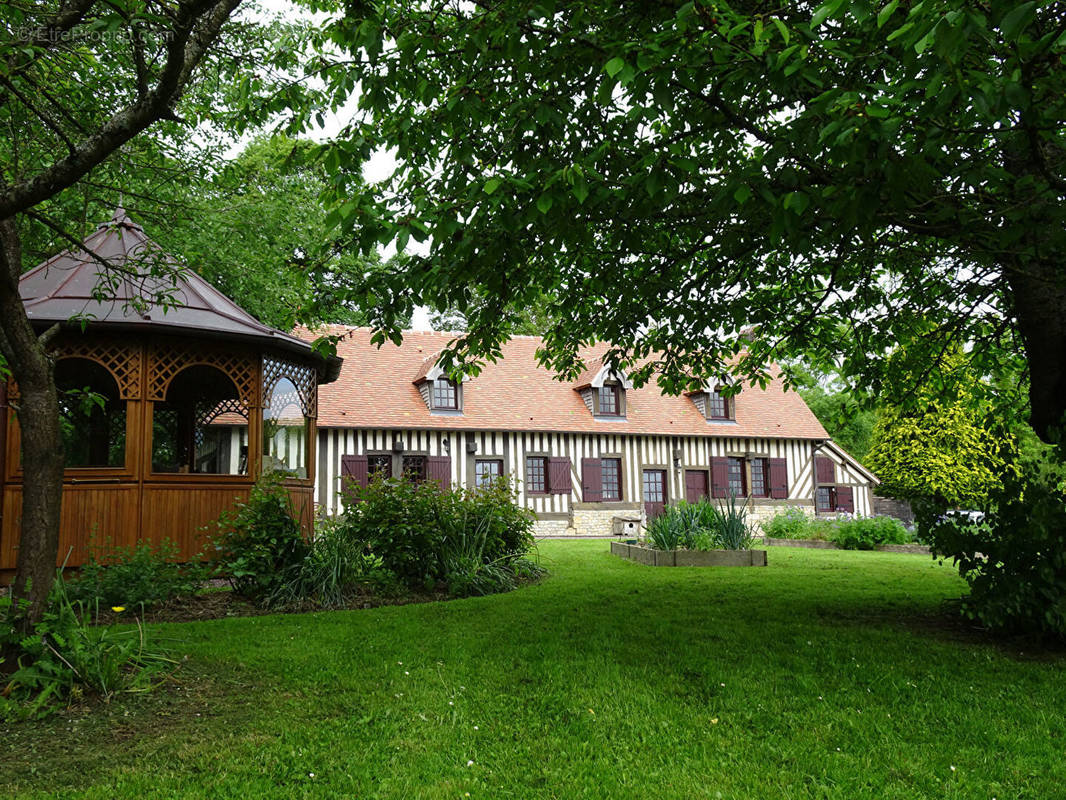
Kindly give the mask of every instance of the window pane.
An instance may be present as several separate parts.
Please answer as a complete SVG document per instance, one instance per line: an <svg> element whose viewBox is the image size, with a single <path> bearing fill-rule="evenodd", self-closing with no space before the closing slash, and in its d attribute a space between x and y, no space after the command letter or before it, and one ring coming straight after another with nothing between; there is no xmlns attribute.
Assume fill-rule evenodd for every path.
<svg viewBox="0 0 1066 800"><path fill-rule="evenodd" d="M367 456L368 466L368 479L373 480L376 478L384 479L391 478L392 472L392 457L387 454L376 454Z"/></svg>
<svg viewBox="0 0 1066 800"><path fill-rule="evenodd" d="M727 401L718 391L708 392L709 416L716 419L724 419L728 418Z"/></svg>
<svg viewBox="0 0 1066 800"><path fill-rule="evenodd" d="M415 482L420 482L426 479L426 460L425 456L404 456L402 461L403 479Z"/></svg>
<svg viewBox="0 0 1066 800"><path fill-rule="evenodd" d="M453 409L457 409L457 390L456 386L452 381L442 378L434 380L433 389L433 408Z"/></svg>
<svg viewBox="0 0 1066 800"><path fill-rule="evenodd" d="M125 463L126 431L126 401L120 399L118 387L111 373L102 365L86 359L61 359L54 369L60 409L60 422L65 467L122 467Z"/></svg>
<svg viewBox="0 0 1066 800"><path fill-rule="evenodd" d="M832 511L834 507L832 487L818 487L816 494L817 511Z"/></svg>
<svg viewBox="0 0 1066 800"><path fill-rule="evenodd" d="M751 492L754 496L761 497L767 496L766 485L766 469L767 461L763 458L756 458L751 460Z"/></svg>
<svg viewBox="0 0 1066 800"><path fill-rule="evenodd" d="M479 488L492 485L492 483L502 476L502 461L498 460L477 460L475 463L475 485Z"/></svg>
<svg viewBox="0 0 1066 800"><path fill-rule="evenodd" d="M543 457L527 457L526 462L526 489L527 493L546 493L547 489L546 474L547 476L547 458Z"/></svg>
<svg viewBox="0 0 1066 800"><path fill-rule="evenodd" d="M731 493L739 497L745 495L743 459L739 458L730 457L728 467L729 489Z"/></svg>
<svg viewBox="0 0 1066 800"><path fill-rule="evenodd" d="M600 388L598 393L599 399L599 414L615 415L618 414L618 405L617 388L614 386L605 386Z"/></svg>
<svg viewBox="0 0 1066 800"><path fill-rule="evenodd" d="M643 498L645 502L658 503L664 502L665 494L664 479L665 473L661 470L646 470L643 474Z"/></svg>
<svg viewBox="0 0 1066 800"><path fill-rule="evenodd" d="M620 459L607 458L601 460L602 468L602 495L604 500L621 500L621 472Z"/></svg>
<svg viewBox="0 0 1066 800"><path fill-rule="evenodd" d="M183 370L170 382L165 401L153 403L152 434L152 471L167 473L212 474L247 474L248 436L247 411L239 399L236 387L227 375L214 367L194 366Z"/></svg>
<svg viewBox="0 0 1066 800"><path fill-rule="evenodd" d="M264 472L281 472L290 476L300 478L307 478L307 458L310 424L304 413L301 398L294 383L290 379L282 377L276 382L268 404L264 410Z"/></svg>

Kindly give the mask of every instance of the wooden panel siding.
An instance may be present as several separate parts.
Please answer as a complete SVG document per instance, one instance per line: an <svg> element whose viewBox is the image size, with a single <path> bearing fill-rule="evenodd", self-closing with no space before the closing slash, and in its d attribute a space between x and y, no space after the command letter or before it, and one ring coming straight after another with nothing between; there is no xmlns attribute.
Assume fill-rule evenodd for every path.
<svg viewBox="0 0 1066 800"><path fill-rule="evenodd" d="M236 502L248 499L249 489L245 487L219 488L196 487L178 484L145 486L141 525L142 541L148 541L158 544L166 538L175 543L183 555L190 557L200 552L215 531L212 524L222 512L233 508Z"/></svg>
<svg viewBox="0 0 1066 800"><path fill-rule="evenodd" d="M644 468L665 469L668 498L685 498L684 469L710 469L711 458L751 456L785 460L788 480L788 500L810 504L813 500L813 465L814 443L810 440L649 435L632 436L619 433L585 434L550 432L450 431L406 429L331 429L319 429L319 460L314 500L329 514L340 513L341 506L338 493L342 454L392 453L393 440L400 439L406 453L434 456L451 455L451 483L466 486L474 485L473 465L476 458L497 458L503 461L505 473L518 477L519 502L545 518L563 518L571 512L574 503L582 503L580 465L583 458L618 457L622 459L623 502L639 502L642 495L641 479ZM525 460L528 455L568 458L573 486L571 494L527 494L524 487ZM869 508L868 491L855 492L856 513ZM866 486L866 480L846 471L841 475L859 486ZM674 468L674 451L680 451L681 469ZM474 454L467 451L470 443L476 446ZM446 453L443 444L446 439L451 445Z"/></svg>

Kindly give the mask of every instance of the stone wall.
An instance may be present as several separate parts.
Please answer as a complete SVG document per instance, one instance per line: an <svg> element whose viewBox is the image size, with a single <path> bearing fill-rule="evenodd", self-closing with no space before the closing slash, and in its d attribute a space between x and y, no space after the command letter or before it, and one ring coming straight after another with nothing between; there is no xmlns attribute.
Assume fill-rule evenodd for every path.
<svg viewBox="0 0 1066 800"><path fill-rule="evenodd" d="M877 495L871 495L873 515L891 516L898 519L906 525L913 525L915 519L913 511L909 503L905 501L881 497Z"/></svg>
<svg viewBox="0 0 1066 800"><path fill-rule="evenodd" d="M757 527L757 532L762 533L758 523L769 520L778 514L792 508L798 508L810 517L815 517L815 510L813 504L791 503L776 502L772 504L756 502L747 506L748 521Z"/></svg>
<svg viewBox="0 0 1066 800"><path fill-rule="evenodd" d="M537 537L553 537L569 535L573 535L577 532L570 527L570 521L566 518L553 518L549 519L537 519L534 523L534 535Z"/></svg>

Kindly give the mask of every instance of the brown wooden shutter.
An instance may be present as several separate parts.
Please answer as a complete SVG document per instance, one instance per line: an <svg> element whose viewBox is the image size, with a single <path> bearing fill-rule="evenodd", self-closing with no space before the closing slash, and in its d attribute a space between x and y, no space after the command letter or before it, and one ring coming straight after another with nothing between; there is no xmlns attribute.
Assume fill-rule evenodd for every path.
<svg viewBox="0 0 1066 800"><path fill-rule="evenodd" d="M583 458L582 463L582 478L583 500L587 502L599 502L603 500L602 481L602 461L598 458Z"/></svg>
<svg viewBox="0 0 1066 800"><path fill-rule="evenodd" d="M848 513L854 513L854 505L853 488L849 486L836 486L836 510Z"/></svg>
<svg viewBox="0 0 1066 800"><path fill-rule="evenodd" d="M835 482L835 464L833 460L824 456L815 456L814 460L816 484L831 484Z"/></svg>
<svg viewBox="0 0 1066 800"><path fill-rule="evenodd" d="M772 458L768 460L769 470L769 493L771 498L778 499L786 499L788 496L788 488L787 465L786 459L782 458Z"/></svg>
<svg viewBox="0 0 1066 800"><path fill-rule="evenodd" d="M437 482L442 490L446 490L450 488L451 480L451 456L428 456L426 459L426 480Z"/></svg>
<svg viewBox="0 0 1066 800"><path fill-rule="evenodd" d="M571 463L569 458L548 458L548 492L552 494L570 494L572 490Z"/></svg>
<svg viewBox="0 0 1066 800"><path fill-rule="evenodd" d="M717 457L711 459L712 498L727 498L729 495L729 460L725 457Z"/></svg>
<svg viewBox="0 0 1066 800"><path fill-rule="evenodd" d="M352 489L366 487L368 483L368 458L364 455L341 455L341 491L345 502L359 501Z"/></svg>

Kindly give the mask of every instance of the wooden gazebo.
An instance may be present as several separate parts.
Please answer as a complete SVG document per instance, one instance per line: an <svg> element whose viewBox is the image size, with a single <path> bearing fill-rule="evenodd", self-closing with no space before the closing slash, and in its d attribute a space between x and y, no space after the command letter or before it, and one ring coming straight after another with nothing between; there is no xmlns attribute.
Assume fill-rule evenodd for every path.
<svg viewBox="0 0 1066 800"><path fill-rule="evenodd" d="M204 527L248 493L263 470L281 471L305 530L312 526L318 384L336 379L341 361L316 354L308 343L260 323L194 273L177 267L121 209L82 243L83 249L63 252L22 276L19 291L31 321L40 329L62 325L55 349L66 461L59 556L69 567L82 564L90 550L170 539L184 558L194 558L205 547ZM14 569L21 521L22 486L17 385L0 386L0 573Z"/></svg>

